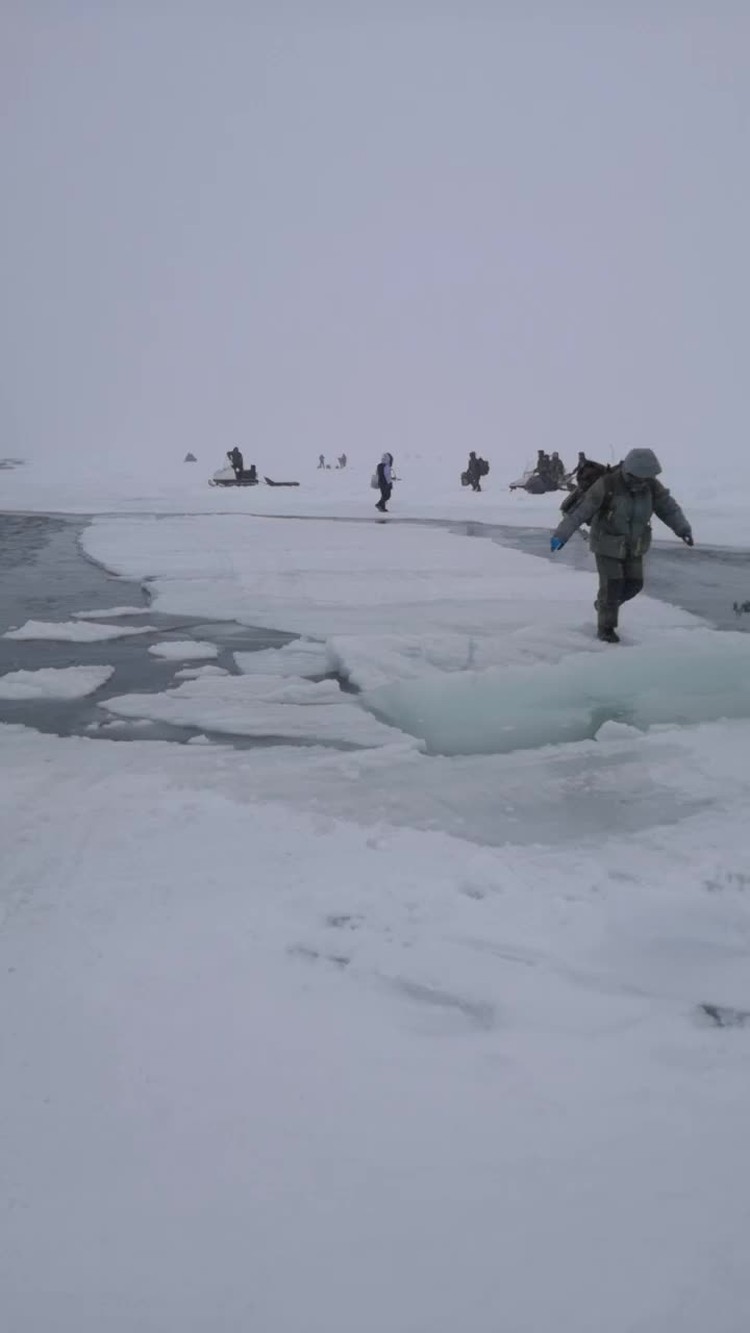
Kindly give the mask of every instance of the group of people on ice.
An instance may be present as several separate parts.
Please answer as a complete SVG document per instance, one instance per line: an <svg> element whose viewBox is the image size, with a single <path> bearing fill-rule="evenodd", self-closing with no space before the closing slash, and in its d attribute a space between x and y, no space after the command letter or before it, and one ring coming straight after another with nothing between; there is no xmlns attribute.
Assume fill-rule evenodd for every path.
<svg viewBox="0 0 750 1333"><path fill-rule="evenodd" d="M618 627L620 607L640 593L644 584L643 562L652 542L651 521L654 514L691 548L694 544L691 526L679 505L658 479L662 469L656 454L649 448L631 448L621 463L610 467L589 459L580 451L576 468L569 478L557 451L550 456L540 449L535 470L546 491L571 487L561 506L563 516L550 540L551 553L558 553L582 526L589 526L589 548L596 559L599 582L596 604L598 639L611 644L619 643ZM372 487L380 492L375 508L385 515L395 479L393 454L385 451L372 477ZM481 492L481 479L489 473L489 463L471 450L461 483ZM241 451L236 447L227 453L238 482L258 479L254 464L246 473ZM346 468L347 456L343 453L337 460L337 468ZM320 454L318 467L326 467L324 456Z"/></svg>
<svg viewBox="0 0 750 1333"><path fill-rule="evenodd" d="M655 515L691 548L694 544L690 523L676 501L658 479L662 469L656 454L650 448L633 448L618 466L611 467L589 460L581 451L574 474L574 486L561 505L563 516L550 540L551 553L555 554L563 548L574 533L585 525L590 525L589 546L596 560L599 583L596 603L598 639L613 645L620 641L617 631L621 606L639 594L644 586L643 560L651 545L651 519ZM384 453L373 478L373 484L381 493L375 508L385 514L392 491L393 475L393 455ZM474 490L481 490L481 477L489 471L489 465L472 451L464 477ZM556 452L549 458L540 451L549 479L557 482L551 489L559 489L566 477L564 466Z"/></svg>
<svg viewBox="0 0 750 1333"><path fill-rule="evenodd" d="M565 482L566 472L564 464L556 450L550 455L543 450L539 450L535 470L536 474L545 482L549 490L561 489Z"/></svg>
<svg viewBox="0 0 750 1333"><path fill-rule="evenodd" d="M536 464L517 481L510 484L510 490L524 490L531 494L540 494L565 488L568 484L568 475L564 463L556 450L550 456L546 451L539 449Z"/></svg>

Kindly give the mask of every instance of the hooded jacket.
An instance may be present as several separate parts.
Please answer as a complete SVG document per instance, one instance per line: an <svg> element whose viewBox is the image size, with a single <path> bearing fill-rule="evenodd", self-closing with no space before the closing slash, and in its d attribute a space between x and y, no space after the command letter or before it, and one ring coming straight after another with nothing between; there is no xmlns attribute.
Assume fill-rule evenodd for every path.
<svg viewBox="0 0 750 1333"><path fill-rule="evenodd" d="M387 452L382 455L381 461L377 469L377 474L378 482L388 487L392 486L392 465L393 459L391 454Z"/></svg>
<svg viewBox="0 0 750 1333"><path fill-rule="evenodd" d="M691 535L690 525L682 510L666 488L652 474L645 477L627 473L634 481L627 481L624 464L620 464L615 470L602 476L584 495L581 500L563 519L554 534L564 543L584 524L591 524L589 544L593 554L620 560L638 558L647 552L651 544L651 519L654 514L680 538ZM652 451L638 450L630 453L644 454Z"/></svg>

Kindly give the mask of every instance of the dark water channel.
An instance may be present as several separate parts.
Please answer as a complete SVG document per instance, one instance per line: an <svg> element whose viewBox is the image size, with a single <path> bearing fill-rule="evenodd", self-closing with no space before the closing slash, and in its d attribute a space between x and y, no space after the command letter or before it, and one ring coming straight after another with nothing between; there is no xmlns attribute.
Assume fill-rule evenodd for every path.
<svg viewBox="0 0 750 1333"><path fill-rule="evenodd" d="M187 741L198 734L243 748L271 742L252 737L211 736L205 729L158 723L107 728L112 719L99 705L107 699L121 694L159 692L181 683L175 674L182 669L207 665L203 660L162 660L147 651L153 643L174 640L210 640L220 651L210 663L238 675L233 652L281 647L297 636L231 622L207 622L203 619L167 615L148 610L147 615L101 617L101 622L118 626L155 626L154 632L91 643L45 640L12 640L1 636L29 620L72 622L77 612L103 610L117 606L149 607L148 580L143 584L115 576L85 556L79 541L88 521L74 518L0 513L0 676L12 671L108 664L116 669L107 683L90 696L74 700L0 700L0 722L21 724L59 735L83 735L95 738Z"/></svg>

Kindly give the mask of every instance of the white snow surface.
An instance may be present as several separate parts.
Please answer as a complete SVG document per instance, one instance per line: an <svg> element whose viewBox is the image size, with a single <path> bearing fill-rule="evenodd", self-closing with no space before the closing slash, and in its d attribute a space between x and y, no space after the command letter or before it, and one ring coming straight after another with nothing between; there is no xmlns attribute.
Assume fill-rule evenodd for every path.
<svg viewBox="0 0 750 1333"><path fill-rule="evenodd" d="M333 672L363 693L307 678L302 645L240 657L243 675L202 675L171 690L106 701L110 718L177 722L200 729L190 746L133 740L109 720L114 740L60 739L13 727L0 728L0 845L3 849L0 991L4 1028L0 1140L8 1205L0 1214L0 1287L8 1328L83 1333L217 1329L282 1333L738 1333L749 1325L747 1107L750 1096L750 732L746 638L714 634L692 617L642 597L623 612L624 646L610 651L592 637L594 579L486 542L410 526L252 520L241 514L187 518L127 515L94 524L83 537L88 551L116 572L150 579L154 610L246 623L309 637L311 677ZM220 732L308 741L239 750L205 742Z"/></svg>
<svg viewBox="0 0 750 1333"><path fill-rule="evenodd" d="M281 647L261 650L254 652L234 652L234 659L240 671L244 674L267 674L283 676L308 677L323 675L330 669L330 658L325 644L300 639Z"/></svg>
<svg viewBox="0 0 750 1333"><path fill-rule="evenodd" d="M0 1281L7 1327L90 1333L124 1327L159 1333L171 1328L379 1333L384 1329L485 1333L524 1328L539 1333L737 1333L748 1318L746 1111L750 1085L750 868L745 837L750 727L746 721L511 756L450 760L380 751L350 755L62 740L4 727L0 827L4 855L0 1012L5 1014L2 1121L7 1201L0 1223ZM492 847L437 829L470 814L478 796L497 823L516 801L516 832ZM550 838L550 791L554 782L564 838ZM433 830L407 826L431 802ZM395 793L403 828L388 819Z"/></svg>
<svg viewBox="0 0 750 1333"><path fill-rule="evenodd" d="M67 700L81 698L93 693L105 683L114 674L114 667L102 665L98 666L75 666L64 668L47 668L35 670L20 670L6 673L0 677L0 698L8 700L62 699Z"/></svg>
<svg viewBox="0 0 750 1333"><path fill-rule="evenodd" d="M94 521L82 537L87 553L114 571L135 578L156 576L151 586L153 611L203 616L278 629L325 641L334 636L353 636L370 662L378 660L380 643L397 648L405 671L412 656L448 646L458 662L475 651L493 655L493 662L563 656L574 645L595 647L590 631L594 583L591 577L480 539L467 540L442 530L407 524L395 526L309 521L294 523L226 516L217 518L128 517ZM688 614L641 596L627 612L635 633L644 638L665 627L697 624Z"/></svg>
<svg viewBox="0 0 750 1333"><path fill-rule="evenodd" d="M42 640L86 643L101 642L136 635L156 632L155 627L150 625L131 627L116 625L101 624L85 621L52 622L29 620L22 626L6 632L3 637L16 640Z"/></svg>
<svg viewBox="0 0 750 1333"><path fill-rule="evenodd" d="M207 659L217 657L219 651L217 646L211 642L195 640L165 640L150 646L148 650L152 655L168 660Z"/></svg>

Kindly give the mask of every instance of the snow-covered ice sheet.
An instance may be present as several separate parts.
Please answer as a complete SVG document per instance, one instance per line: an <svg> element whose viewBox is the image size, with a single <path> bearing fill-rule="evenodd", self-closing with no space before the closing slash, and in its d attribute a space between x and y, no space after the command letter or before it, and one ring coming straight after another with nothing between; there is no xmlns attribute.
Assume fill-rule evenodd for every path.
<svg viewBox="0 0 750 1333"><path fill-rule="evenodd" d="M279 648L264 649L253 652L234 652L234 659L240 671L244 674L254 674L305 677L323 676L330 668L329 656L325 644L312 641L297 640Z"/></svg>
<svg viewBox="0 0 750 1333"><path fill-rule="evenodd" d="M117 573L152 578L153 611L211 617L282 630L323 641L335 636L367 636L369 648L376 653L379 638L387 638L390 653L395 635L406 642L463 636L465 657L473 640L495 639L497 649L514 632L536 630L541 653L550 653L550 640L558 640L560 655L568 650L571 629L591 626L595 578L484 540L460 538L442 530L406 525L384 529L378 526L313 521L292 523L229 517L214 518L125 518L94 522L82 536L87 553ZM697 624L688 614L641 597L628 612L632 632L641 636L662 627Z"/></svg>
<svg viewBox="0 0 750 1333"><path fill-rule="evenodd" d="M136 720L111 719L98 722L93 722L87 725L86 731L108 734L114 732L128 733L146 730L153 725L149 720Z"/></svg>
<svg viewBox="0 0 750 1333"><path fill-rule="evenodd" d="M184 680L198 679L202 677L213 676L223 676L229 674L226 669L212 664L208 664L200 667L191 667L182 669L175 672L175 679Z"/></svg>
<svg viewBox="0 0 750 1333"><path fill-rule="evenodd" d="M154 626L149 625L134 627L102 624L86 621L50 622L29 620L21 627L7 631L3 637L16 640L43 640L85 643L102 642L130 636L157 632Z"/></svg>
<svg viewBox="0 0 750 1333"><path fill-rule="evenodd" d="M194 640L165 640L150 646L148 650L152 655L168 660L207 659L217 657L219 651L216 645L210 642Z"/></svg>
<svg viewBox="0 0 750 1333"><path fill-rule="evenodd" d="M579 624L572 626L550 626L540 608L540 623L511 628L499 635L490 629L485 633L416 633L362 633L331 636L327 643L328 667L362 690L371 690L393 681L440 679L453 674L482 671L490 667L529 666L541 663L556 663L569 655L605 652L604 646L597 641L590 626ZM490 614L498 618L503 613L494 606ZM648 631L641 628L641 634L648 638Z"/></svg>
<svg viewBox="0 0 750 1333"><path fill-rule="evenodd" d="M76 612L75 615L77 620L97 620L140 615L146 615L150 613L150 607L121 605L114 607Z"/></svg>
<svg viewBox="0 0 750 1333"><path fill-rule="evenodd" d="M746 1114L750 1080L750 870L742 811L749 797L747 722L471 762L539 789L552 760L601 751L593 785L641 752L641 770L687 794L724 791L724 803L635 834L584 826L591 786L569 787L568 820L583 819L575 845L479 847L439 831L360 826L295 808L293 790L336 770L369 818L370 774L394 772L387 757L60 740L5 727L0 782L0 840L4 854L0 1012L5 1013L2 1126L9 1206L0 1215L0 1282L8 1327L97 1333L116 1324L153 1333L176 1327L378 1333L386 1329L486 1333L525 1328L537 1333L738 1333L748 1317ZM445 794L459 795L463 762L414 756L398 763L445 774ZM286 800L258 801L273 772ZM401 790L402 815L422 796L413 775L411 795Z"/></svg>
<svg viewBox="0 0 750 1333"><path fill-rule="evenodd" d="M424 673L372 689L364 700L382 720L424 739L432 750L446 754L496 753L594 737L605 721L619 721L642 729L660 723L690 723L728 718L750 718L750 639L747 635L680 629L665 631L658 641L603 655L596 653L571 654L552 664L544 662L490 669Z"/></svg>
<svg viewBox="0 0 750 1333"><path fill-rule="evenodd" d="M114 673L114 667L103 665L13 671L0 676L0 699L11 700L40 700L47 699L72 700L92 694L104 684Z"/></svg>
<svg viewBox="0 0 750 1333"><path fill-rule="evenodd" d="M365 711L332 680L320 683L276 677L226 675L221 678L203 677L184 683L175 689L155 694L138 693L110 698L101 706L122 717L137 717L235 735L357 746L409 745L418 746L419 742L384 724Z"/></svg>

